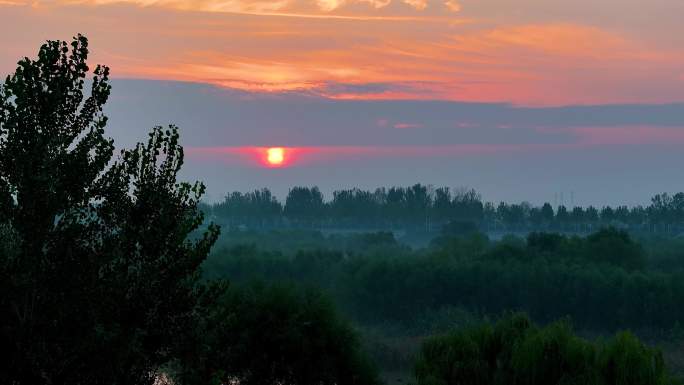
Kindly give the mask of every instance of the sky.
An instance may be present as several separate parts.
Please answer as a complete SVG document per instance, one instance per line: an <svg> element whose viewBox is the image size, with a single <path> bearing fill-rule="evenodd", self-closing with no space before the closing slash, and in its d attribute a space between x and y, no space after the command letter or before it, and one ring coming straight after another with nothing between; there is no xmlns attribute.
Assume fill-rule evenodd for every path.
<svg viewBox="0 0 684 385"><path fill-rule="evenodd" d="M67 40L79 32L90 38L92 62L111 66L114 90L107 109L110 119L109 133L124 147L144 138L150 126L173 123L180 126L188 156L184 177L203 180L208 185L209 199L220 199L227 191L269 187L282 197L292 185L319 185L328 195L332 189L422 183L454 187L473 187L488 200L589 204L645 204L654 193L684 191L684 45L683 0L256 0L0 0L0 75L11 73L20 57L34 56L41 43L49 39ZM268 147L284 147L284 163L276 167L263 161Z"/></svg>

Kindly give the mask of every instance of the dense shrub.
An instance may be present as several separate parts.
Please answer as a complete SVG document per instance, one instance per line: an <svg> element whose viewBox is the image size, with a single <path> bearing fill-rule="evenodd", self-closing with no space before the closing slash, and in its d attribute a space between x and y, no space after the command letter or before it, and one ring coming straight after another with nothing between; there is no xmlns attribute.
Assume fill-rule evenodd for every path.
<svg viewBox="0 0 684 385"><path fill-rule="evenodd" d="M620 333L606 341L591 342L575 335L567 322L559 321L542 328L537 327L524 315L514 314L507 316L493 325L488 323L466 329L457 330L445 335L431 338L423 344L415 365L415 379L417 385L626 385L663 385L676 383L665 369L661 352L646 346L630 333Z"/></svg>
<svg viewBox="0 0 684 385"><path fill-rule="evenodd" d="M340 317L331 302L317 290L304 289L289 285L272 285L255 284L242 287L233 286L224 290L217 302L207 309L203 326L198 329L200 352L193 352L176 376L186 383L206 384L211 383L221 384L238 382L245 385L282 384L280 385L374 385L379 383L376 371L360 349L360 341L351 326Z"/></svg>

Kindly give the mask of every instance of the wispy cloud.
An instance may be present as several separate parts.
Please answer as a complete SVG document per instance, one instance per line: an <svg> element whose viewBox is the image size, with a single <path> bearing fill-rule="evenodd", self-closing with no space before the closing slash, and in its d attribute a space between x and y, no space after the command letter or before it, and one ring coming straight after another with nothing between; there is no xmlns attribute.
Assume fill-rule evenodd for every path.
<svg viewBox="0 0 684 385"><path fill-rule="evenodd" d="M411 20L410 11L422 11L428 8L428 0L231 0L227 1L223 0L0 0L1 1L19 5L46 6L71 5L103 6L112 5L129 4L139 7L153 7L195 12L226 13L273 16L285 16L307 18L352 19L367 20ZM434 0L433 7L443 10L459 11L450 2L444 3Z"/></svg>
<svg viewBox="0 0 684 385"><path fill-rule="evenodd" d="M425 126L423 124L415 123L409 123L401 122L399 123L395 123L393 127L397 129L410 129L421 128Z"/></svg>
<svg viewBox="0 0 684 385"><path fill-rule="evenodd" d="M497 12L487 19L478 2L466 0L429 0L339 0L311 1L295 0L259 1L237 0L34 0L20 2L26 6L4 7L0 20L9 30L18 30L27 25L41 25L17 37L7 34L0 36L0 72L5 73L13 69L16 58L30 55L45 38L69 38L74 24L92 38L95 59L112 67L114 76L201 82L242 90L272 93L297 93L341 100L450 100L481 102L508 102L520 105L554 105L616 103L652 103L684 101L684 89L681 85L681 69L684 65L684 48L641 39L643 35L580 20L517 20L503 20ZM525 10L534 7L556 8L530 0L523 0ZM493 8L493 0L485 0Z"/></svg>

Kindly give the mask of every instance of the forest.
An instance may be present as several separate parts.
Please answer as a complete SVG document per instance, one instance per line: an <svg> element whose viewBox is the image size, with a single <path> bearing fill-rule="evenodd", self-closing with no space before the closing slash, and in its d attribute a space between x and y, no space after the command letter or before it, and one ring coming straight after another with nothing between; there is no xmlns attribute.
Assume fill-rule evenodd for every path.
<svg viewBox="0 0 684 385"><path fill-rule="evenodd" d="M370 191L355 188L334 191L328 201L318 187L296 186L290 189L283 203L276 198L268 188L258 189L251 192L230 192L221 202L201 204L202 210L216 222L228 226L242 226L259 229L280 228L384 229L389 230L405 229L429 232L440 232L442 226L450 221L473 222L484 232L514 232L547 231L578 233L588 233L607 226L623 228L632 232L680 234L684 229L684 192L654 194L648 206L567 207L562 203L554 207L549 202L537 207L529 203L484 202L479 194L473 189L454 189L416 184L408 187L383 187Z"/></svg>
<svg viewBox="0 0 684 385"><path fill-rule="evenodd" d="M419 185L368 192L356 189L338 191L327 203L317 188L293 188L283 205L267 190L229 194L225 201L214 205L202 203L205 185L177 180L185 160L179 127L153 127L146 141L122 150L106 135L107 118L103 111L111 92L109 67L88 65L88 39L79 35L70 42L48 41L34 59L24 58L0 88L0 350L0 384L127 384L366 385L388 383L427 385L580 384L621 385L680 384L684 369L682 355L684 308L684 241L676 235L684 207L684 193L655 195L649 207L575 208L484 203L473 190L455 192ZM394 234L395 229L423 232L430 240L420 247L407 243ZM510 234L490 239L491 224ZM335 228L355 231L324 231Z"/></svg>

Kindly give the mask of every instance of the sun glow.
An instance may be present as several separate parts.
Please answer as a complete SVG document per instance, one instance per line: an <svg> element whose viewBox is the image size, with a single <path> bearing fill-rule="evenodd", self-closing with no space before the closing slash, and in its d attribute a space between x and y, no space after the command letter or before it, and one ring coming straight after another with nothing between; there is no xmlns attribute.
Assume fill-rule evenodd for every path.
<svg viewBox="0 0 684 385"><path fill-rule="evenodd" d="M283 165L285 158L285 152L284 148L280 147L273 147L267 149L267 155L266 159L268 164L275 167Z"/></svg>

